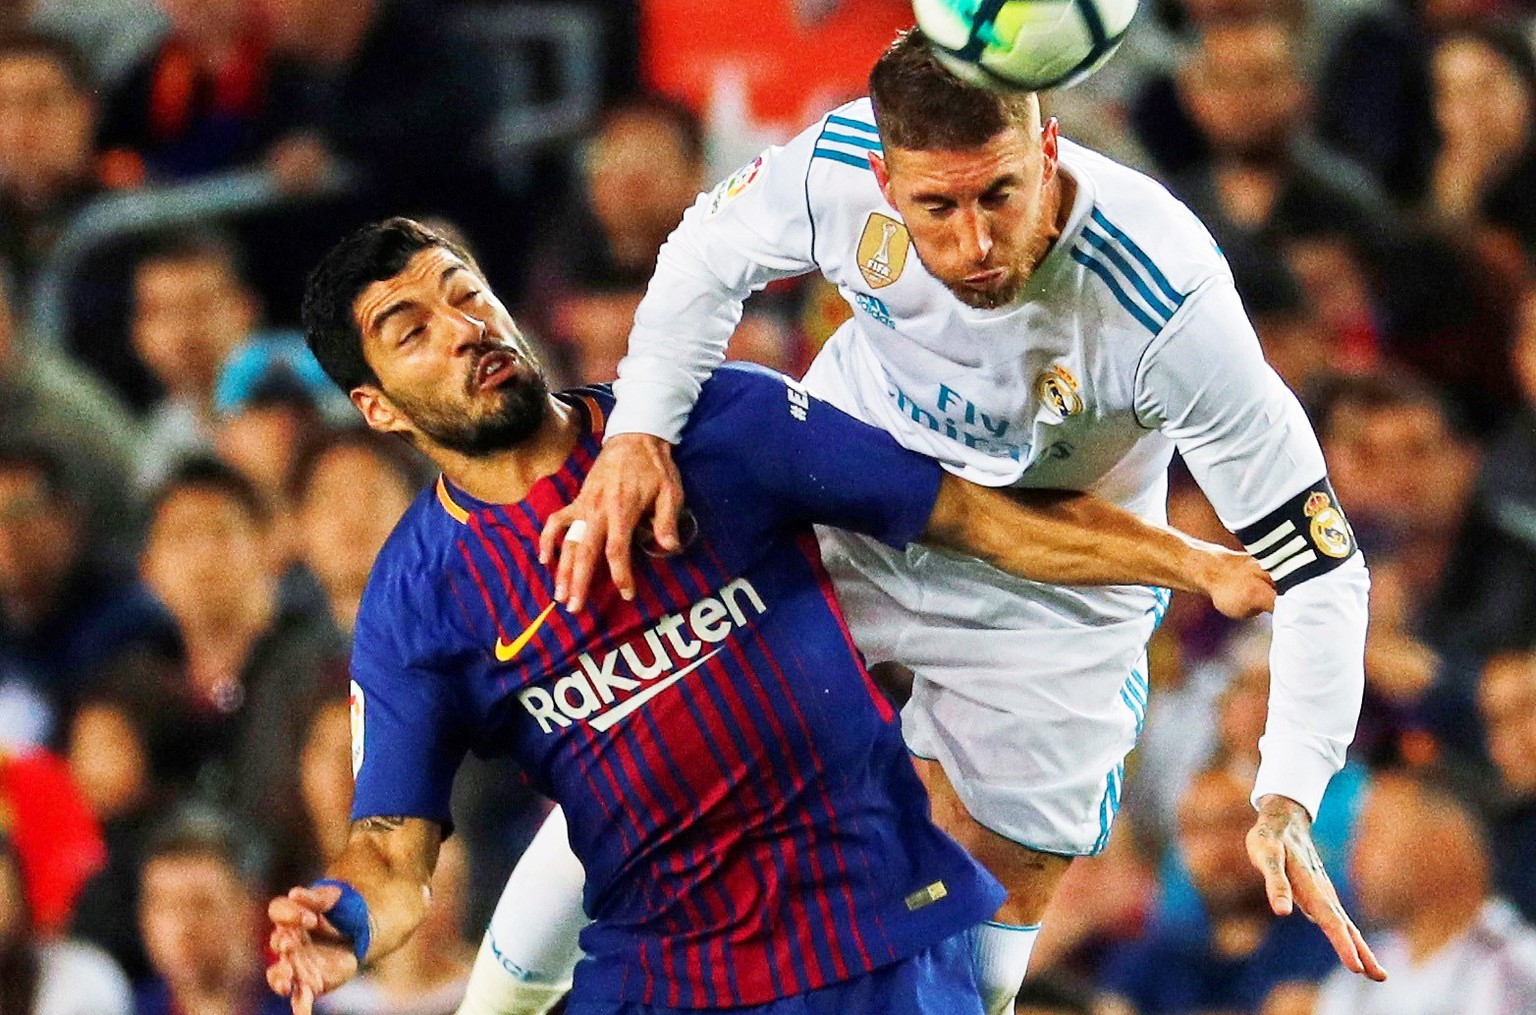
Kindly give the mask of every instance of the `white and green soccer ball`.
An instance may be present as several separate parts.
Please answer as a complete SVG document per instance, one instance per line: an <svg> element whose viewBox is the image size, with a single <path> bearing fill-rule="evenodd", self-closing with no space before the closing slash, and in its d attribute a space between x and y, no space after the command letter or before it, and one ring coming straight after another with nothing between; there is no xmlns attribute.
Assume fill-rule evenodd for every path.
<svg viewBox="0 0 1536 1015"><path fill-rule="evenodd" d="M917 23L934 46L937 57L954 75L975 86L1034 91L1071 86L1096 71L1114 52L1130 26L1139 0L912 0Z"/></svg>

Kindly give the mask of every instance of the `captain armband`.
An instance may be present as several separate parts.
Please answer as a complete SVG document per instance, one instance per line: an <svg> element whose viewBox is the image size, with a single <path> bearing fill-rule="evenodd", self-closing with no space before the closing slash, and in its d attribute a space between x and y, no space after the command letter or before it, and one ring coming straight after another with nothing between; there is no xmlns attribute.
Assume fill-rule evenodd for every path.
<svg viewBox="0 0 1536 1015"><path fill-rule="evenodd" d="M1269 574L1282 594L1301 583L1337 568L1356 552L1357 546L1353 532L1339 505L1326 475L1256 523L1238 530L1236 534L1246 549Z"/></svg>

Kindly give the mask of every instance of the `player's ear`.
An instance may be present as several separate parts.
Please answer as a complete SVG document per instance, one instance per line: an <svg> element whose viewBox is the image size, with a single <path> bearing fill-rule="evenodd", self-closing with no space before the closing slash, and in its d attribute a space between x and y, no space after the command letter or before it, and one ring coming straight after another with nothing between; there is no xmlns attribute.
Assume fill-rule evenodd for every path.
<svg viewBox="0 0 1536 1015"><path fill-rule="evenodd" d="M1059 155L1059 122L1057 118L1051 117L1044 122L1041 131L1041 143L1044 160L1044 169L1043 182L1048 182L1056 175Z"/></svg>
<svg viewBox="0 0 1536 1015"><path fill-rule="evenodd" d="M868 159L870 167L886 201L894 208L895 204L891 190L889 170L884 155L874 152L869 152Z"/></svg>
<svg viewBox="0 0 1536 1015"><path fill-rule="evenodd" d="M369 428L381 433L406 432L409 428L404 417L380 388L365 384L352 389L349 395L352 402L360 412Z"/></svg>

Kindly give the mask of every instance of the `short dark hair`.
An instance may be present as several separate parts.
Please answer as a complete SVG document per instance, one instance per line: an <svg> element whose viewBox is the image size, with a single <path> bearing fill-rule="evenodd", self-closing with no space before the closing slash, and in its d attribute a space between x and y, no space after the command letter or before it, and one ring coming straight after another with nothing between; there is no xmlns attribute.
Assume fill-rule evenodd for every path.
<svg viewBox="0 0 1536 1015"><path fill-rule="evenodd" d="M920 151L978 149L1009 127L1029 123L1035 100L1031 92L981 89L961 81L940 63L929 40L918 28L902 32L875 63L869 78L869 92L880 137L885 146Z"/></svg>
<svg viewBox="0 0 1536 1015"><path fill-rule="evenodd" d="M216 262L226 269L242 284L246 284L242 252L232 236L212 227L171 229L156 233L149 237L137 262L137 268L154 263L187 263Z"/></svg>
<svg viewBox="0 0 1536 1015"><path fill-rule="evenodd" d="M1426 408L1442 416L1450 429L1456 429L1457 424L1445 402L1435 390L1413 375L1397 370L1388 370L1356 375L1338 373L1327 375L1310 388L1306 402L1319 438L1327 439L1340 411L1348 407L1374 412L1414 408Z"/></svg>
<svg viewBox="0 0 1536 1015"><path fill-rule="evenodd" d="M258 840L245 834L229 814L205 805L193 804L184 807L153 831L143 855L141 870L157 859L173 857L211 858L231 871L247 888L255 890L263 886L265 862L263 844Z"/></svg>
<svg viewBox="0 0 1536 1015"><path fill-rule="evenodd" d="M187 490L208 491L223 495L236 502L241 509L258 527L266 528L272 519L271 508L258 490L244 475L218 459L200 456L191 458L178 465L153 493L149 503L151 517L157 515L168 499L175 494Z"/></svg>
<svg viewBox="0 0 1536 1015"><path fill-rule="evenodd" d="M651 92L643 92L614 103L601 111L598 133L608 128L616 121L631 115L646 116L660 121L672 130L685 157L691 162L702 162L706 156L706 141L704 127L698 115L690 106L669 96Z"/></svg>
<svg viewBox="0 0 1536 1015"><path fill-rule="evenodd" d="M94 99L96 84L92 71L80 49L67 39L55 35L29 30L20 29L0 32L0 59L15 57L40 57L51 61L62 69L72 89Z"/></svg>
<svg viewBox="0 0 1536 1015"><path fill-rule="evenodd" d="M451 237L406 217L395 217L364 226L334 246L308 276L302 304L302 318L306 342L327 375L346 394L362 384L378 384L378 380L363 352L363 338L355 313L355 301L369 285L397 276L416 253L433 248L443 248L479 272L473 257Z"/></svg>

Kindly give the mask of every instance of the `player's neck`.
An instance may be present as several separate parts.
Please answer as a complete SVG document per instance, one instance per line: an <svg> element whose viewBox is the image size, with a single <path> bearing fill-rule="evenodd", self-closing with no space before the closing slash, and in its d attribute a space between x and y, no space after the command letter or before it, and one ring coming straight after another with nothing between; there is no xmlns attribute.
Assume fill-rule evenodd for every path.
<svg viewBox="0 0 1536 1015"><path fill-rule="evenodd" d="M469 456L438 448L431 456L454 485L476 499L491 504L511 504L523 500L538 480L559 471L574 448L583 430L577 410L552 397L549 412L535 434L514 448L481 456Z"/></svg>

